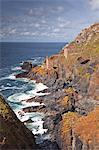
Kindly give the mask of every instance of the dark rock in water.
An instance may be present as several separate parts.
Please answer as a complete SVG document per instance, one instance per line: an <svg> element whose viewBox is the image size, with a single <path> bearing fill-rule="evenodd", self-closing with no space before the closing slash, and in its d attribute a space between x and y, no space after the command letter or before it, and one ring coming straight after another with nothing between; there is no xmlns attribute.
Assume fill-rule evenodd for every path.
<svg viewBox="0 0 99 150"><path fill-rule="evenodd" d="M37 148L34 137L31 131L27 129L23 123L19 121L19 120L12 110L11 109L9 105L7 104L2 96L0 96L0 149L3 150L12 150L10 149L15 150L15 149L20 150L22 149L27 150L34 150L32 149L36 150Z"/></svg>
<svg viewBox="0 0 99 150"><path fill-rule="evenodd" d="M59 147L55 141L53 141L45 140L44 142L40 144L38 150L60 150Z"/></svg>
<svg viewBox="0 0 99 150"><path fill-rule="evenodd" d="M43 93L47 93L48 91L48 89L46 89L36 92L38 93L42 92Z"/></svg>
<svg viewBox="0 0 99 150"><path fill-rule="evenodd" d="M21 66L23 70L30 71L32 68L32 63L30 62L24 62L22 66Z"/></svg>
<svg viewBox="0 0 99 150"><path fill-rule="evenodd" d="M28 74L28 72L23 72L18 74L17 73L16 78L26 78Z"/></svg>
<svg viewBox="0 0 99 150"><path fill-rule="evenodd" d="M44 102L43 101L42 97L32 97L34 98L27 99L26 102L39 102L40 104Z"/></svg>
<svg viewBox="0 0 99 150"><path fill-rule="evenodd" d="M41 110L45 108L47 106L43 105L39 105L41 106L33 106L25 108L23 108L23 110L25 113L28 112L36 112Z"/></svg>

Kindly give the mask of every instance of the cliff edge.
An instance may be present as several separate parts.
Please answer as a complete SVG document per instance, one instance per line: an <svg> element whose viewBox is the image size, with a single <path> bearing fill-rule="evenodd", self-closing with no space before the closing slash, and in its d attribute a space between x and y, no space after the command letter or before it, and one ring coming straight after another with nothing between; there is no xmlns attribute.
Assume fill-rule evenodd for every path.
<svg viewBox="0 0 99 150"><path fill-rule="evenodd" d="M4 149L6 150L15 149L19 150L17 149L23 149L36 150L36 146L34 137L32 133L25 127L23 123L20 122L10 107L6 102L2 96L0 96L0 149L4 150Z"/></svg>

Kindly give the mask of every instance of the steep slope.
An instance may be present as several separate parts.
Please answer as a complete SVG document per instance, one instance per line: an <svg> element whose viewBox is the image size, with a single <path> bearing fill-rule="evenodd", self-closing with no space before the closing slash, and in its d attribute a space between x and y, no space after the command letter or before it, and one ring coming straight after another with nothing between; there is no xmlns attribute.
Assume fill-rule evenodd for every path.
<svg viewBox="0 0 99 150"><path fill-rule="evenodd" d="M41 67L35 67L33 68L31 73L29 73L30 77L34 78L33 77L33 73L38 77L39 77L39 81L41 80L49 85L50 80L52 80L52 78L54 83L55 83L55 80L53 78L53 75L55 79L62 78L66 80L70 78L74 79L75 76L79 78L80 78L85 75L85 76L90 77L90 73L91 75L95 70L96 72L96 65L98 64L99 60L98 61L99 55L99 23L97 23L85 29L79 34L75 40L68 45L65 46L60 53L52 56L47 59L44 64L43 63Z"/></svg>
<svg viewBox="0 0 99 150"><path fill-rule="evenodd" d="M53 118L48 115L50 122L44 123L47 124L48 129L51 130L51 134L56 135L55 139L62 150L90 150L99 149L98 135L99 131L98 127L99 121L98 115L99 113L99 107L97 107L99 104L99 22L83 30L77 37L74 41L64 47L61 52L46 59L44 63L40 66L34 67L27 73L18 75L18 77L27 77L36 81L44 83L50 88L46 91L52 93L40 99L45 102L44 103L46 107L44 112L47 114L52 114ZM39 99L35 99L35 101L37 100ZM89 132L88 130L89 127Z"/></svg>
<svg viewBox="0 0 99 150"><path fill-rule="evenodd" d="M20 122L14 113L9 106L5 101L3 97L1 95L0 97L0 148L3 149L9 150L12 149L25 149L34 150L32 149L36 150L36 146L34 137L32 133L25 127L23 123Z"/></svg>
<svg viewBox="0 0 99 150"><path fill-rule="evenodd" d="M98 117L99 111L99 107L93 111L88 114L88 116L79 116L77 113L69 112L63 115L62 120L59 125L58 127L58 131L56 135L57 137L56 139L58 144L62 150L74 150L72 149L80 150L84 149L89 150L98 150L99 146L99 130L98 126L99 122L99 115Z"/></svg>

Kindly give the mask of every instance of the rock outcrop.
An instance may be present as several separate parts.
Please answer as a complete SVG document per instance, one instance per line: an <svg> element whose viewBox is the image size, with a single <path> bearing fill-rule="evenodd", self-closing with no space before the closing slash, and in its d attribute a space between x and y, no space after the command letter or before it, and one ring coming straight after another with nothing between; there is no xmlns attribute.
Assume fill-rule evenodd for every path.
<svg viewBox="0 0 99 150"><path fill-rule="evenodd" d="M45 108L40 108L40 112L44 112L46 116L44 124L48 129L48 131L52 136L51 142L57 141L58 145L61 150L93 150L99 148L98 137L98 125L99 121L98 118L99 108L96 107L99 105L99 23L97 23L84 30L79 34L75 40L68 45L64 46L60 53L47 58L47 63L46 61L40 66L33 67L30 71L23 74L23 77L29 78L38 82L42 82L50 88L46 90L51 94L39 98L31 99L31 101L40 101L45 104ZM25 111L34 111L32 107ZM20 73L19 77L22 77ZM88 127L89 129L91 131L88 131Z"/></svg>
<svg viewBox="0 0 99 150"><path fill-rule="evenodd" d="M32 67L32 63L30 62L24 62L22 66L21 66L23 70L30 71Z"/></svg>
<svg viewBox="0 0 99 150"><path fill-rule="evenodd" d="M95 108L95 110L91 112L86 116L81 116L76 113L67 112L69 113L67 113L62 116L62 120L59 124L57 128L58 132L56 132L56 139L58 144L60 148L60 149L65 150L86 150L91 150L98 149L99 147L99 131L98 127L99 119L98 113L99 115L99 107L97 108Z"/></svg>
<svg viewBox="0 0 99 150"><path fill-rule="evenodd" d="M27 129L24 124L19 121L15 114L10 107L6 102L2 96L0 96L0 149L5 150L12 150L10 149L15 150L15 149L19 150L23 149L30 150L36 150L37 147L36 146L35 140L33 135L32 132Z"/></svg>

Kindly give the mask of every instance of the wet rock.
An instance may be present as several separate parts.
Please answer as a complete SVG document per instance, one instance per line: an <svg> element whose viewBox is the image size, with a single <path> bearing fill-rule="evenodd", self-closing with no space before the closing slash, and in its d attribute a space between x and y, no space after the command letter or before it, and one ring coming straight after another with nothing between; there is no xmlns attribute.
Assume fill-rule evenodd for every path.
<svg viewBox="0 0 99 150"><path fill-rule="evenodd" d="M22 66L21 66L23 70L30 71L32 68L32 63L30 62L24 62Z"/></svg>
<svg viewBox="0 0 99 150"><path fill-rule="evenodd" d="M38 106L34 106L21 109L26 113L27 112L37 112L38 110L38 112L45 109L46 106L45 105L42 105Z"/></svg>
<svg viewBox="0 0 99 150"><path fill-rule="evenodd" d="M33 97L35 98L31 98L24 101L29 102L31 103L32 102L39 102L40 104L43 103L43 98L41 97Z"/></svg>
<svg viewBox="0 0 99 150"><path fill-rule="evenodd" d="M23 72L18 74L17 73L16 78L27 78L28 72Z"/></svg>

